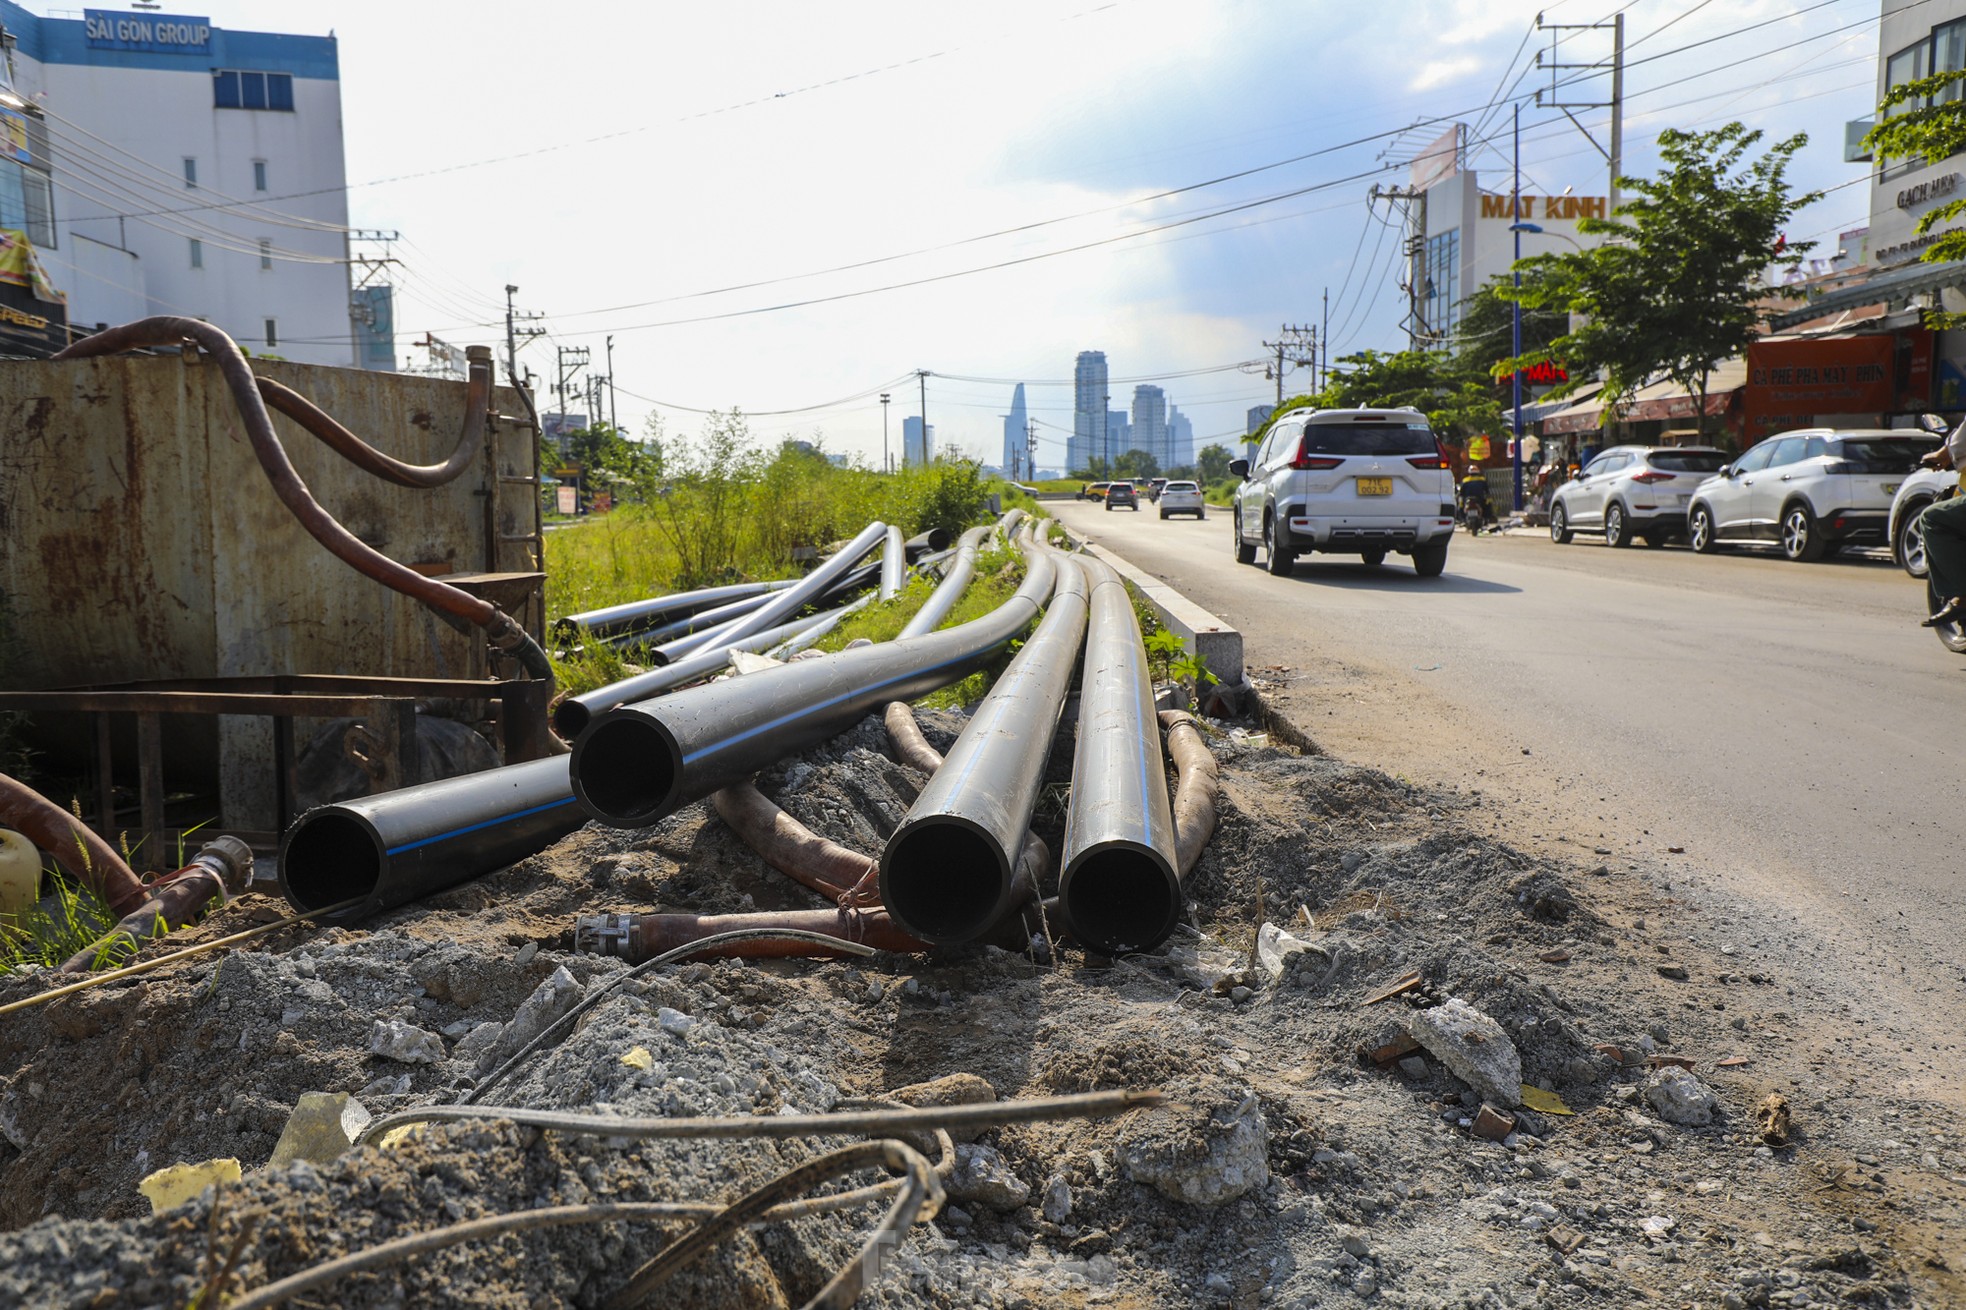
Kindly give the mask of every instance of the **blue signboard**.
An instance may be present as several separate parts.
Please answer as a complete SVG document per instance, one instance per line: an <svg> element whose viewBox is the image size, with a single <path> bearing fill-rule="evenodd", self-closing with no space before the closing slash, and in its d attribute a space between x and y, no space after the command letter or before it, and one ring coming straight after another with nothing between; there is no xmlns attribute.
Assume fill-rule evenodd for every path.
<svg viewBox="0 0 1966 1310"><path fill-rule="evenodd" d="M209 55L212 29L209 18L141 12L137 13L88 9L84 12L85 34L89 48L164 54Z"/></svg>

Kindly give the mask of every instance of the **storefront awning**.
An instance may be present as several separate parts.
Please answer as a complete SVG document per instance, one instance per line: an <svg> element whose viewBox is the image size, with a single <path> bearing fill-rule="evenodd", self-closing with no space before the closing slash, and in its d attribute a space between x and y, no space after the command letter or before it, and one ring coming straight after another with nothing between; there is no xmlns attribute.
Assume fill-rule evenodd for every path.
<svg viewBox="0 0 1966 1310"><path fill-rule="evenodd" d="M1625 403L1617 417L1625 421L1663 421L1695 417L1699 399L1674 381L1666 380L1643 387ZM1705 412L1709 417L1726 412L1734 395L1747 381L1746 361L1737 359L1720 362L1709 376ZM1601 401L1595 396L1551 415L1542 422L1544 435L1563 435L1595 431L1604 425Z"/></svg>
<svg viewBox="0 0 1966 1310"><path fill-rule="evenodd" d="M1562 402L1553 402L1554 408L1538 406L1545 411L1537 418L1545 435L1561 435L1595 430L1600 424L1601 407L1597 397L1602 387L1594 384L1579 395L1564 398Z"/></svg>
<svg viewBox="0 0 1966 1310"><path fill-rule="evenodd" d="M1772 315L1769 321L1770 330L1779 332L1837 312L1880 304L1902 309L1916 296L1955 287L1966 287L1966 260L1939 264L1917 263L1876 275L1864 282L1815 297L1799 308Z"/></svg>

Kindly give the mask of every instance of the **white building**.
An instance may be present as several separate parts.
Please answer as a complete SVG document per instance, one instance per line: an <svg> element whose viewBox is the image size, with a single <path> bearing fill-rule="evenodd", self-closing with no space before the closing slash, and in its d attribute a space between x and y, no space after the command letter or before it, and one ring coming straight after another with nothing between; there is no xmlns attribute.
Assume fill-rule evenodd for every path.
<svg viewBox="0 0 1966 1310"><path fill-rule="evenodd" d="M335 38L223 30L202 19L142 10L84 10L82 19L36 16L9 0L0 0L0 24L11 47L11 85L28 107L24 115L0 109L14 151L1 150L0 227L27 231L56 287L67 294L69 323L84 329L158 313L209 319L251 350L313 364L393 366L393 340L360 342L351 302L342 118ZM388 297L364 292L365 318L378 318L387 336Z"/></svg>
<svg viewBox="0 0 1966 1310"><path fill-rule="evenodd" d="M1108 369L1105 353L1097 351L1084 351L1077 356L1074 373L1074 430L1067 447L1067 465L1070 470L1077 471L1088 468L1092 459L1109 459L1121 451L1111 451L1108 430Z"/></svg>
<svg viewBox="0 0 1966 1310"><path fill-rule="evenodd" d="M916 467L925 465L932 460L934 449L935 428L933 424L926 425L926 438L924 438L924 424L920 416L908 416L903 419L903 466Z"/></svg>

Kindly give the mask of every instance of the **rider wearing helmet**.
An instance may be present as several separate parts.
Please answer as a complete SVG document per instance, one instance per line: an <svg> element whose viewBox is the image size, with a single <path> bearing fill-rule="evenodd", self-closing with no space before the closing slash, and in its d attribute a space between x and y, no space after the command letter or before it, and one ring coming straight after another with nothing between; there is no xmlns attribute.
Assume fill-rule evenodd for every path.
<svg viewBox="0 0 1966 1310"><path fill-rule="evenodd" d="M1933 627L1966 619L1966 493L1935 501L1921 513L1920 524L1925 543L1929 600L1933 610L1922 626ZM1958 469L1966 472L1966 422L1962 422L1949 436L1944 446L1921 458L1922 465L1944 471Z"/></svg>

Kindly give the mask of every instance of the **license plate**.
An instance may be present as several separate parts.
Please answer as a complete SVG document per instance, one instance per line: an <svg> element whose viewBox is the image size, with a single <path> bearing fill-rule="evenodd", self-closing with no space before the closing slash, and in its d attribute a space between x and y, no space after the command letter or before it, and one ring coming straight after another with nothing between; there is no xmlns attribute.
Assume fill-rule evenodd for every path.
<svg viewBox="0 0 1966 1310"><path fill-rule="evenodd" d="M1897 483L1888 482L1880 485L1880 493L1888 495L1894 495L1899 489L1901 484Z"/></svg>
<svg viewBox="0 0 1966 1310"><path fill-rule="evenodd" d="M1357 477L1357 493L1361 496L1388 496L1392 494L1392 479L1388 477Z"/></svg>

